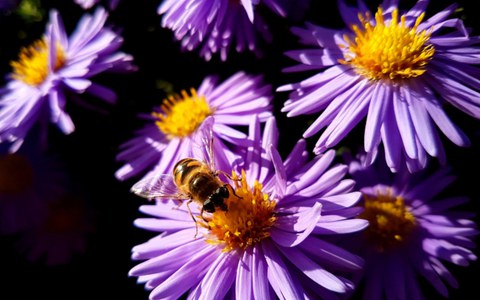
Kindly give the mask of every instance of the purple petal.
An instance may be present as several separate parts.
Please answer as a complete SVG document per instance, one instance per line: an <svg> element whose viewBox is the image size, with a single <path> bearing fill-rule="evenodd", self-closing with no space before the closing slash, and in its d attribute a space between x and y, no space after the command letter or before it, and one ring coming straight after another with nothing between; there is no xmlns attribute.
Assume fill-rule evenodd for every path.
<svg viewBox="0 0 480 300"><path fill-rule="evenodd" d="M173 274L159 285L151 292L150 297L152 299L161 299L165 297L179 298L182 295L189 289L203 279L209 268L217 256L218 258L219 252L216 248L207 245L204 247L199 252L198 249L188 262L186 262ZM183 284L178 284L180 282Z"/></svg>
<svg viewBox="0 0 480 300"><path fill-rule="evenodd" d="M265 255L265 259L268 267L267 272L267 276L268 280L280 299L299 299L303 298L303 294L300 288L300 285L296 279L297 278L292 277L288 269L283 260L277 251L278 251L274 245L268 242L262 242L262 249ZM264 278L260 280L265 280Z"/></svg>
<svg viewBox="0 0 480 300"><path fill-rule="evenodd" d="M365 128L364 144L364 148L366 152L370 152L377 147L380 142L380 129L382 124L384 120L385 112L388 107L388 103L392 100L385 96L390 96L385 89L382 84L377 84L373 91L372 99L369 106Z"/></svg>
<svg viewBox="0 0 480 300"><path fill-rule="evenodd" d="M56 44L56 37L53 33L53 25L48 23L47 32L46 34L48 38L47 44L48 42L48 69L50 74L55 72L56 59L57 53L56 54L57 49ZM58 14L58 12L54 10L51 13L51 15Z"/></svg>
<svg viewBox="0 0 480 300"><path fill-rule="evenodd" d="M449 175L451 169L447 168L442 168L437 171L432 175L426 178L421 181L416 183L414 187L404 193L406 199L420 199L422 204L431 200L435 196L443 190L457 178L453 175ZM415 203L412 203L412 206L416 207Z"/></svg>
<svg viewBox="0 0 480 300"><path fill-rule="evenodd" d="M392 172L397 172L400 167L401 167L403 151L403 147L401 147L402 143L400 134L397 123L394 121L395 117L393 105L390 105L389 109L386 111L385 118L387 121L383 123L383 127L381 129L381 134L384 145L385 155L385 159L388 166ZM393 100L394 94L391 100Z"/></svg>
<svg viewBox="0 0 480 300"><path fill-rule="evenodd" d="M253 279L255 271L253 263L253 254L250 248L243 252L242 257L239 262L237 268L237 272L235 288L235 298L238 299L252 300L255 299L253 292Z"/></svg>
<svg viewBox="0 0 480 300"><path fill-rule="evenodd" d="M284 162L284 164L285 172L289 174L291 173L295 173L298 169L299 168L305 164L309 157L308 158L309 153L306 150L306 140L304 139L300 139L294 146L294 147Z"/></svg>
<svg viewBox="0 0 480 300"><path fill-rule="evenodd" d="M179 207L178 203L171 201L163 202L156 205L144 205L140 206L139 211L146 214L153 216L157 218L163 218L171 220L184 221L192 221L185 207Z"/></svg>
<svg viewBox="0 0 480 300"><path fill-rule="evenodd" d="M337 165L329 169L312 183L306 187L296 193L297 195L308 198L317 196L323 192L321 191L326 191L330 189L339 183L346 174L349 168L345 165ZM306 172L302 178L302 179L306 176ZM334 153L332 149L331 151Z"/></svg>
<svg viewBox="0 0 480 300"><path fill-rule="evenodd" d="M134 221L134 225L143 229L156 232L162 232L167 230L171 231L172 230L180 230L184 229L191 228L193 220L189 221L176 221L167 219L145 218L139 218Z"/></svg>
<svg viewBox="0 0 480 300"><path fill-rule="evenodd" d="M274 145L270 145L268 149L269 154L273 163L275 171L275 182L274 193L272 197L281 201L285 193L287 184L287 175L280 156Z"/></svg>
<svg viewBox="0 0 480 300"><path fill-rule="evenodd" d="M445 240L433 239L427 238L423 240L422 249L427 253L435 257L437 257L450 262L457 265L464 266L469 266L469 260L476 260L476 256L469 250L452 244Z"/></svg>
<svg viewBox="0 0 480 300"><path fill-rule="evenodd" d="M115 104L117 100L117 96L115 92L109 88L103 86L99 84L95 83L92 82L90 86L87 88L86 92L95 96L111 104Z"/></svg>
<svg viewBox="0 0 480 300"><path fill-rule="evenodd" d="M314 229L320 218L320 214L322 205L320 203L316 203L313 207L296 214L283 216L279 215L274 227L272 227L270 232L272 240L285 247L293 247L304 241Z"/></svg>
<svg viewBox="0 0 480 300"><path fill-rule="evenodd" d="M438 155L438 146L435 138L436 134L435 130L432 125L431 121L425 108L421 103L428 101L434 96L427 92L426 88L421 95L416 93L416 98L410 97L411 92L408 94L406 99L409 105L409 110L416 133L420 142L428 154L435 157Z"/></svg>
<svg viewBox="0 0 480 300"><path fill-rule="evenodd" d="M289 258L290 261L294 262L295 266L301 271L308 277L318 284L329 290L339 293L345 293L347 290L347 288L343 282L338 278L334 275L323 268L305 255L297 249L291 248L280 248L284 255Z"/></svg>
<svg viewBox="0 0 480 300"><path fill-rule="evenodd" d="M235 279L237 267L239 262L239 258L236 252L231 252L229 253L221 253L211 264L201 283L200 288L202 291L201 299L223 299L225 295L230 289Z"/></svg>
<svg viewBox="0 0 480 300"><path fill-rule="evenodd" d="M335 151L331 150L320 156L316 156L316 161L312 167L301 177L301 179L287 187L287 194L291 195L296 193L298 191L302 191L304 188L309 186L315 182L318 178L330 165L335 155Z"/></svg>
<svg viewBox="0 0 480 300"><path fill-rule="evenodd" d="M342 180L330 189L326 190L324 195L324 197L331 196L338 194L342 194L349 193L354 187L356 183L354 180L350 179L346 179Z"/></svg>
<svg viewBox="0 0 480 300"><path fill-rule="evenodd" d="M298 197L292 197L288 198L289 202L297 202L297 205L301 204L305 204L314 201L319 201L323 206L323 211L328 212L346 208L350 207L358 202L361 198L361 194L358 192L350 192L352 193L327 196L323 196L318 199L306 199L302 196Z"/></svg>
<svg viewBox="0 0 480 300"><path fill-rule="evenodd" d="M195 233L195 228L179 231L168 235L162 234L158 235L144 243L133 247L132 252L132 259L137 260L147 259L158 256L171 250L194 241L193 237Z"/></svg>
<svg viewBox="0 0 480 300"><path fill-rule="evenodd" d="M453 198L441 199L437 199L431 202L427 205L421 205L410 210L415 214L422 217L429 214L443 213L449 209L469 202L469 197L451 197Z"/></svg>
<svg viewBox="0 0 480 300"><path fill-rule="evenodd" d="M478 234L478 231L473 228L465 227L454 227L444 226L436 224L427 224L424 222L422 222L423 227L427 232L435 237L440 238L447 238L451 236L465 236L474 235Z"/></svg>
<svg viewBox="0 0 480 300"><path fill-rule="evenodd" d="M140 276L144 275L157 273L166 270L176 270L182 266L186 261L190 260L192 253L196 253L199 249L205 246L205 240L197 240L191 242L180 245L170 251L163 254L147 260L139 264L132 268L129 272L129 276Z"/></svg>
<svg viewBox="0 0 480 300"><path fill-rule="evenodd" d="M268 277L267 274L268 267L264 257L264 254L261 247L254 247L252 257L252 273L253 293L254 299L271 299L271 289L266 278Z"/></svg>
<svg viewBox="0 0 480 300"><path fill-rule="evenodd" d="M247 14L249 20L253 23L254 21L254 14L252 0L242 0L240 1L243 7L244 7Z"/></svg>
<svg viewBox="0 0 480 300"><path fill-rule="evenodd" d="M367 220L359 219L349 219L351 220L346 220L331 222L319 222L313 231L314 234L328 235L335 234L342 234L355 232L360 231L368 227L369 224Z"/></svg>
<svg viewBox="0 0 480 300"><path fill-rule="evenodd" d="M442 282L441 278L432 266L430 262L424 258L420 257L423 253L421 254L415 254L411 255L420 261L414 261L412 265L417 269L419 273L423 275L434 287L437 291L439 293L445 297L448 297L448 290L444 283ZM419 249L415 248L415 252ZM410 250L413 251L413 249Z"/></svg>
<svg viewBox="0 0 480 300"><path fill-rule="evenodd" d="M315 257L316 261L321 261L327 263L325 264L333 265L350 270L360 270L364 267L364 262L362 258L347 251L335 245L319 239L315 237L311 236L306 239L304 243L299 244L299 247L303 250L307 252L314 257Z"/></svg>
<svg viewBox="0 0 480 300"><path fill-rule="evenodd" d="M412 123L411 117L408 111L408 105L405 96L409 91L401 87L399 92L395 91L393 95L393 101L396 120L400 134L402 138L404 148L406 153L409 158L416 159L418 156L417 149L415 139L416 135L414 131L414 127Z"/></svg>
<svg viewBox="0 0 480 300"><path fill-rule="evenodd" d="M443 280L445 280L448 284L454 288L458 288L459 287L459 283L458 282L455 278L442 263L442 262L434 257L430 257L430 261L432 262L432 266L438 274L440 274Z"/></svg>
<svg viewBox="0 0 480 300"><path fill-rule="evenodd" d="M90 80L86 79L75 79L65 78L64 81L65 84L77 92L82 93L89 87L90 87L92 83Z"/></svg>
<svg viewBox="0 0 480 300"><path fill-rule="evenodd" d="M366 88L356 99L354 98L348 99L349 102L344 104L338 113L322 134L316 144L317 152L323 147L329 148L334 146L342 139L364 118L367 113L367 107L371 99L370 89Z"/></svg>

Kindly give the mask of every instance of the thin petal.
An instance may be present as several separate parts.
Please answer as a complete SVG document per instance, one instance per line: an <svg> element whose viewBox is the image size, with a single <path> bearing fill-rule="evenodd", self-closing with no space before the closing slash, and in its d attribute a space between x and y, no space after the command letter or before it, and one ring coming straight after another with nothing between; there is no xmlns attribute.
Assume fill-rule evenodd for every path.
<svg viewBox="0 0 480 300"><path fill-rule="evenodd" d="M273 197L277 199L282 199L285 193L287 184L287 177L285 169L279 153L278 152L275 146L271 144L268 149L269 154L273 163L275 170L275 175L276 181L274 193Z"/></svg>
<svg viewBox="0 0 480 300"><path fill-rule="evenodd" d="M345 293L347 290L347 288L343 282L333 274L329 272L309 258L307 256L297 249L291 248L280 248L284 255L289 258L290 261L294 262L295 266L307 276L318 284L329 290L339 293Z"/></svg>
<svg viewBox="0 0 480 300"><path fill-rule="evenodd" d="M253 293L254 299L271 299L271 289L268 283L268 280L266 280L268 267L264 257L263 251L261 247L254 247L253 251L252 260L252 265L253 269L252 271L253 289Z"/></svg>
<svg viewBox="0 0 480 300"><path fill-rule="evenodd" d="M253 260L253 254L251 249L246 249L248 250L244 251L242 257L239 262L237 268L237 272L235 288L235 295L236 299L240 299L251 300L255 299L253 291L254 274L256 270L254 269Z"/></svg>
<svg viewBox="0 0 480 300"><path fill-rule="evenodd" d="M262 249L265 255L265 259L268 265L267 276L270 283L274 289L280 299L303 299L303 294L300 289L298 281L293 277L291 275L289 271L282 258L277 251L278 251L274 245L268 242L262 242Z"/></svg>
<svg viewBox="0 0 480 300"><path fill-rule="evenodd" d="M239 259L235 251L230 253L223 253L218 256L215 261L211 263L211 265L201 283L200 287L202 291L199 299L203 299L207 300L212 299L223 299L226 294L230 289L235 279L235 276Z"/></svg>
<svg viewBox="0 0 480 300"><path fill-rule="evenodd" d="M300 213L294 215L290 215L285 217L279 216L276 223L276 226L270 230L272 240L285 247L293 247L304 241L310 234L314 230L315 226L320 218L320 214L322 205L320 203L316 203L311 209L307 209Z"/></svg>

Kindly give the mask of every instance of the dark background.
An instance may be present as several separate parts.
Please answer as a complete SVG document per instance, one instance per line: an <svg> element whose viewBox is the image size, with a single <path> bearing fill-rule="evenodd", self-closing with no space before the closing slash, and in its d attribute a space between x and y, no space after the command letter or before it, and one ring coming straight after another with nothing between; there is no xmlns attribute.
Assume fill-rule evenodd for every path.
<svg viewBox="0 0 480 300"><path fill-rule="evenodd" d="M128 192L137 177L120 183L112 174L123 164L115 161L119 145L132 137L134 130L142 127L144 122L137 117L138 113L147 113L164 98L170 87L176 92L198 86L206 75L217 74L224 80L241 69L253 74L264 74L265 80L275 87L307 78L307 72L283 74L280 69L296 63L282 55L286 50L303 48L289 31L291 25L302 25L304 19L319 25L342 28L335 1L314 0L302 19L282 19L265 9L260 8L273 33L273 44L263 44L264 56L260 59L249 52L239 53L231 52L227 61L222 63L216 55L210 62L203 61L195 52L181 52L179 43L174 40L171 31L160 27L160 17L155 13L161 0L121 0L117 9L111 13L108 23L122 30L124 41L122 51L133 55L140 71L130 74L103 74L94 79L115 90L120 98L116 106L108 106L92 98L106 113L91 110L69 103L67 108L76 126L76 131L67 137L52 126L49 137L49 151L58 155L65 165L74 190L79 193L94 213L95 231L89 235L86 252L74 255L68 264L48 267L43 261L29 262L14 246L17 236L0 236L0 299L148 299L148 292L132 278L128 278L128 272L137 262L130 261L131 247L144 242L155 234L135 228L133 222L140 214L137 207L146 202ZM466 208L479 211L478 171L480 164L478 157L480 122L452 109L447 112L472 139L472 148L459 148L444 139L448 161L459 178L452 186L450 192L471 197L471 203ZM0 74L10 72L9 61L16 59L20 47L28 45L43 34L48 14L42 19L26 19L14 13L0 17ZM287 118L279 111L289 94L277 92L274 99L274 107L280 132L280 154L286 155L312 120L307 117ZM474 299L480 282L479 263L474 263L466 268L447 265L459 281L460 289L450 289L451 299ZM59 10L68 32L72 32L84 11L71 0L40 1L44 13L53 7ZM473 1L458 1L465 9L458 14L472 27L477 35L480 30L477 11L473 9ZM356 147L361 144L364 126L360 124L338 147ZM435 0L429 7L432 11L444 8L452 2ZM428 299L441 298L427 286ZM318 135L308 141L310 146L314 145ZM409 8L414 1L405 1L405 7Z"/></svg>

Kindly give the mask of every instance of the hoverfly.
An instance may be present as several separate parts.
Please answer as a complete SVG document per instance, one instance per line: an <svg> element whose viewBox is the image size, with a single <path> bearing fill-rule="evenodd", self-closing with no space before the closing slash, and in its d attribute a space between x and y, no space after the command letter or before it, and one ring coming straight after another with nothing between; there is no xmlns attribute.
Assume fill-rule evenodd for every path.
<svg viewBox="0 0 480 300"><path fill-rule="evenodd" d="M182 202L187 200L186 204L190 215L195 222L197 222L190 210L189 205L192 202L197 202L201 207L200 216L206 223L207 221L203 215L204 212L213 213L219 209L227 212L228 208L224 201L232 194L238 197L231 185L223 181L219 177L220 171L215 168L213 145L214 140L212 128L213 124L213 117L208 117L197 130L197 141L194 145L198 144L202 153L197 155L205 157L204 161L194 158L184 158L178 161L174 166L172 174L151 174L138 182L132 186L131 191L141 197L149 199L173 199ZM226 176L231 179L229 175L222 172Z"/></svg>

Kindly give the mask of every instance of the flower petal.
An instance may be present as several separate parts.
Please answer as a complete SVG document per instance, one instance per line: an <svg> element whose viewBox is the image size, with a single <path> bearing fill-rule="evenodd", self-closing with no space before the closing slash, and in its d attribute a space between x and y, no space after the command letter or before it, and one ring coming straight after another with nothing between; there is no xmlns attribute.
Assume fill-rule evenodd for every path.
<svg viewBox="0 0 480 300"><path fill-rule="evenodd" d="M314 230L315 226L320 219L322 205L320 203L316 203L313 207L296 214L284 216L279 216L275 225L270 231L271 237L276 243L285 247L294 247L303 241Z"/></svg>
<svg viewBox="0 0 480 300"><path fill-rule="evenodd" d="M243 252L242 257L239 262L237 267L235 289L235 295L236 299L240 299L251 300L255 299L253 291L253 280L255 271L253 263L253 253L251 247Z"/></svg>
<svg viewBox="0 0 480 300"><path fill-rule="evenodd" d="M314 257L317 262L320 261L324 262L328 264L332 264L338 267L345 268L349 270L361 270L364 266L364 260L360 257L349 252L335 245L317 238L313 236L311 236L306 239L304 243L299 244L299 247Z"/></svg>
<svg viewBox="0 0 480 300"><path fill-rule="evenodd" d="M276 183L275 184L273 198L281 200L285 194L287 183L287 175L280 156L274 145L270 144L268 151L274 166L275 172Z"/></svg>
<svg viewBox="0 0 480 300"><path fill-rule="evenodd" d="M282 258L277 251L278 251L274 245L270 243L266 241L262 243L262 248L266 262L268 267L267 272L267 277L271 285L275 291L278 298L283 299L302 299L303 297L302 292L300 288L300 284L296 278L292 277L289 271Z"/></svg>
<svg viewBox="0 0 480 300"><path fill-rule="evenodd" d="M207 245L199 251L197 250L188 262L184 263L178 270L155 288L153 290L150 295L150 299L162 299L168 297L177 299L193 286L199 283L203 279L209 268L219 253L216 248L214 248ZM180 281L183 284L179 284Z"/></svg>
<svg viewBox="0 0 480 300"><path fill-rule="evenodd" d="M203 299L207 300L212 299L223 299L225 295L230 289L234 281L239 260L238 254L234 251L229 253L221 253L211 265L207 272L200 285L202 292L199 299Z"/></svg>
<svg viewBox="0 0 480 300"><path fill-rule="evenodd" d="M334 234L342 234L355 232L360 231L368 227L369 224L367 220L359 219L350 219L346 220L325 223L321 222L318 223L312 233L325 235Z"/></svg>
<svg viewBox="0 0 480 300"><path fill-rule="evenodd" d="M268 278L267 272L268 268L264 255L262 248L257 246L253 248L252 261L252 281L253 293L254 299L271 299L271 289L266 278Z"/></svg>
<svg viewBox="0 0 480 300"><path fill-rule="evenodd" d="M285 257L288 257L290 261L294 262L295 266L307 276L318 284L329 290L339 293L345 293L347 289L346 285L337 277L323 268L297 249L291 248L279 248L284 253Z"/></svg>

